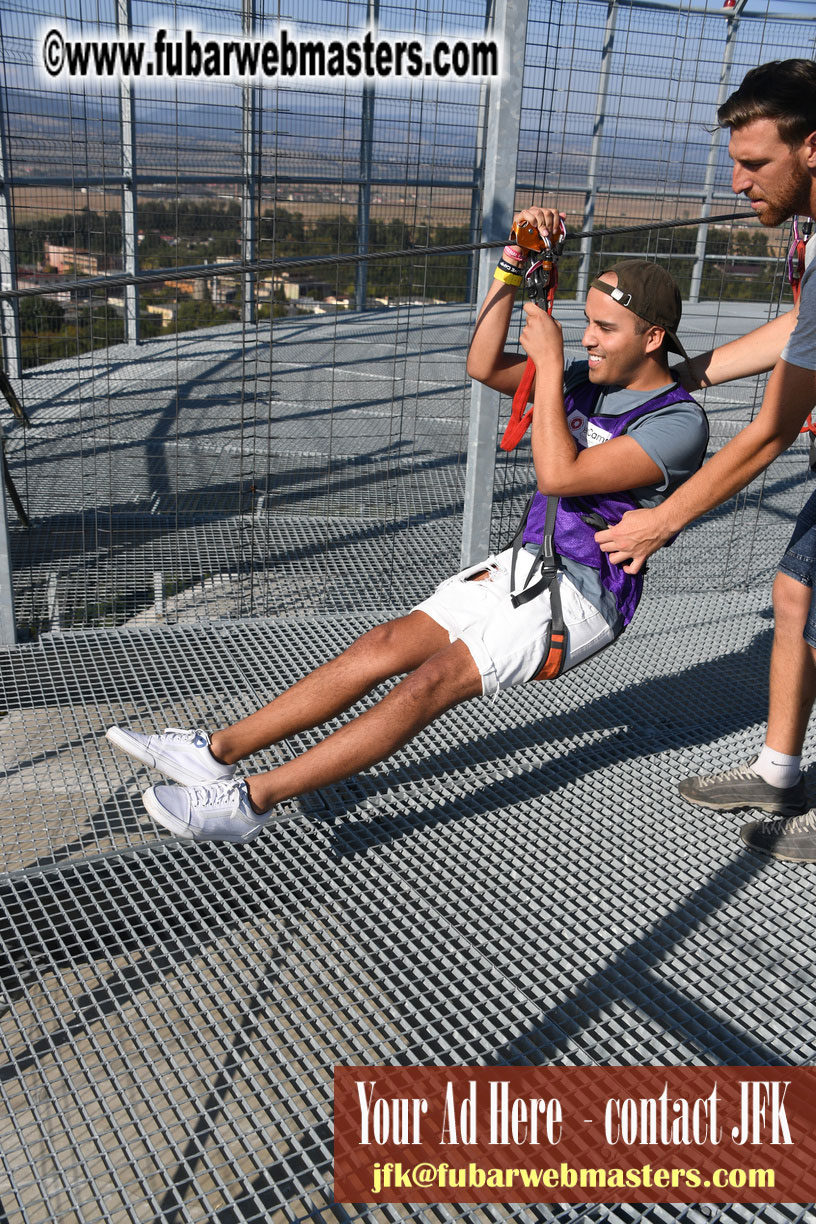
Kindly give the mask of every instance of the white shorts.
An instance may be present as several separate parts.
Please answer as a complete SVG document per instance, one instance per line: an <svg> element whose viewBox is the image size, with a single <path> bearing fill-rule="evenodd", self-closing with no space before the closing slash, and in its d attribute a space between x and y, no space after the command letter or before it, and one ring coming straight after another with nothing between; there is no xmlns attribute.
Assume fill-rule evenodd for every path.
<svg viewBox="0 0 816 1224"><path fill-rule="evenodd" d="M513 550L509 548L442 582L433 594L414 609L423 612L448 631L451 642L461 639L467 646L480 672L483 694L490 695L529 680L542 669L551 618L549 590L515 608L510 599L510 570ZM600 612L582 595L566 575L560 570L558 577L567 641L565 670L572 668L613 641L615 634ZM516 568L515 584L517 591L522 588L535 560L535 555L523 549L519 552ZM483 580L473 580L486 569L489 576Z"/></svg>

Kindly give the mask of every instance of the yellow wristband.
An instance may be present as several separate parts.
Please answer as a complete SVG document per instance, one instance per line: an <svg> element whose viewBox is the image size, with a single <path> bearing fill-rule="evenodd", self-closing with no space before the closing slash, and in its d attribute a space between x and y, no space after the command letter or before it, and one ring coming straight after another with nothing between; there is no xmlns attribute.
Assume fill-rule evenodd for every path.
<svg viewBox="0 0 816 1224"><path fill-rule="evenodd" d="M514 287L519 287L522 283L522 276L518 274L507 272L499 267L497 267L494 273L494 278Z"/></svg>

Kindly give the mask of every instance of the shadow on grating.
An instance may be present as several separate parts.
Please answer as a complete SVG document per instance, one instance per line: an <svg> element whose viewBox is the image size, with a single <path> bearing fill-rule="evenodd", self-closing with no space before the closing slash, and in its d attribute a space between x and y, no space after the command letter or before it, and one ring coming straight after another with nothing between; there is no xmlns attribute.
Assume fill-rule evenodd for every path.
<svg viewBox="0 0 816 1224"><path fill-rule="evenodd" d="M770 630L764 593L652 598L623 642L552 686L537 686L461 707L377 769L292 805L285 819L248 847L186 846L160 836L138 803L149 776L114 755L100 735L109 722L201 724L237 717L370 624L371 618L281 620L55 636L1 655L11 811L1 835L7 874L0 883L0 976L7 1001L0 1025L5 1057L0 1076L1 1198L10 1221L359 1219L375 1212L331 1203L331 1069L334 1063L572 1064L607 1062L781 1064L809 1061L815 1036L809 930L800 903L808 872L746 855L735 835L740 818L704 816L684 806L674 790L677 776L744 757L762 725ZM554 1207L385 1208L376 1219L744 1221L804 1219L800 1208ZM306 733L278 751L298 751L315 740Z"/></svg>
<svg viewBox="0 0 816 1224"><path fill-rule="evenodd" d="M250 616L286 616L300 612L342 615L366 610L396 613L458 567L458 526L461 503L452 488L449 500L418 497L411 513L384 518L311 513L294 515L270 506L252 515L135 514L56 516L29 531L13 531L17 619L28 631L182 623L204 619L232 620ZM810 485L802 481L803 456L796 451L776 464L772 473L739 501L711 513L650 562L649 591L657 595L712 588L721 591L769 585ZM512 471L498 504L492 543L495 550L507 545L524 502L529 474L526 467Z"/></svg>
<svg viewBox="0 0 816 1224"><path fill-rule="evenodd" d="M2 888L3 979L10 1009L2 1020L3 1033L26 1026L37 1012L46 1023L22 1048L11 1048L0 1079L6 1135L28 1135L27 1168L53 1190L39 1219L65 1218L67 1183L81 1220L94 1203L103 1213L121 1196L115 1171L127 1168L128 1218L265 1220L280 1210L295 1220L331 1212L331 1063L507 1062L496 1035L516 1031L508 1052L516 1064L595 1062L554 1015L539 1016L531 983L514 989L480 940L437 926L446 908L397 897L386 916L360 882L342 897L319 861L290 872L262 849L189 851L177 848L67 869ZM642 960L655 964L684 934L683 917L628 953L637 987L617 963L585 983L584 1022L624 1026L631 1013L671 1015L678 1035L684 1031L707 1049L700 1061L768 1062L768 1048L706 1019L706 1009L650 985ZM641 1214L631 1208L609 1208L592 1218L697 1219L696 1210L647 1209ZM526 1219L585 1219L579 1207L525 1212ZM720 883L728 889L745 886L752 873L737 862ZM564 1015L573 1033L582 1003L580 992ZM4 1145L7 1168L24 1157L11 1140ZM754 1220L751 1209L734 1207L734 1220ZM218 1211L219 1185L230 1204ZM10 1188L25 1198L24 1178ZM715 889L709 912L722 900ZM488 1218L508 1218L496 1207ZM438 932L432 944L422 932Z"/></svg>
<svg viewBox="0 0 816 1224"><path fill-rule="evenodd" d="M18 610L41 640L0 654L7 812L0 830L0 977L6 1004L0 1019L0 1200L12 1224L376 1220L746 1222L789 1224L808 1218L804 1207L364 1207L331 1203L331 1069L334 1063L805 1063L814 1048L812 933L801 903L810 875L742 852L736 816L702 816L678 799L676 778L743 760L761 739L770 633L767 580L803 499L801 452L785 456L743 499L711 515L653 562L646 603L624 641L559 682L461 706L378 768L284 807L285 819L248 847L186 846L161 836L140 805L148 774L112 752L102 735L110 723L215 727L246 714L385 614L403 609L457 565L467 388L450 373L467 340L467 312L438 311L432 336L382 319L279 327L271 366L267 333L237 356L247 330L147 346L137 366L126 350L38 373L27 386L33 429L11 432L9 456L36 516L31 533L16 529ZM507 539L532 473L523 451L499 469L496 545ZM751 413L753 390L709 398L715 436L729 437ZM260 758L269 767L316 742L307 732Z"/></svg>
<svg viewBox="0 0 816 1224"><path fill-rule="evenodd" d="M227 327L170 342L151 341L137 359L123 346L30 372L24 384L31 428L9 427L8 459L32 521L31 531L12 524L16 603L21 639L49 631L292 615L301 610L330 616L411 606L416 590L416 558L429 584L458 567L469 395L462 361L472 321L469 309L440 307L422 312L420 325L408 314L283 322L274 329ZM715 512L653 563L652 591L727 590L764 583L802 499L805 448L800 443L742 498ZM492 547L507 543L533 477L527 441L511 456L500 456ZM756 409L759 382L707 392L713 447L735 433ZM580 307L562 304L570 352L580 353ZM756 321L746 304L719 322L737 334ZM705 342L712 313L703 307L690 310L687 322ZM764 539L758 547L760 508Z"/></svg>

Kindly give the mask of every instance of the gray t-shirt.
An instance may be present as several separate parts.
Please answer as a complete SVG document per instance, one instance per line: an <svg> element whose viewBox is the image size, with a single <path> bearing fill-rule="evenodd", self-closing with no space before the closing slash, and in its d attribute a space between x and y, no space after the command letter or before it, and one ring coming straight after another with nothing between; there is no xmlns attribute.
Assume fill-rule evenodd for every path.
<svg viewBox="0 0 816 1224"><path fill-rule="evenodd" d="M705 454L708 441L708 426L702 410L694 403L680 402L655 411L633 423L625 433L633 437L661 471L663 478L659 484L629 491L639 505L647 508L657 505L697 470ZM622 625L613 596L602 587L598 570L565 557L560 564L575 586L601 613L616 633L620 632ZM593 413L614 416L622 415L668 391L675 383L669 382L663 387L646 392L630 390L613 385L603 388ZM572 361L565 366L565 392L586 380L588 365L586 361Z"/></svg>
<svg viewBox="0 0 816 1224"><path fill-rule="evenodd" d="M816 369L816 236L807 242L805 249L805 271L800 284L800 300L797 324L781 354L782 358L789 363L812 370Z"/></svg>

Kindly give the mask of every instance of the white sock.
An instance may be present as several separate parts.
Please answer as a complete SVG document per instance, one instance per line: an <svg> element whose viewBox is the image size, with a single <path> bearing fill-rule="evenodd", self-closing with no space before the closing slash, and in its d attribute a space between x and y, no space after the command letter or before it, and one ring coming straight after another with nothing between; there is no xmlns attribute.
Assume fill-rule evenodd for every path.
<svg viewBox="0 0 816 1224"><path fill-rule="evenodd" d="M801 755L793 756L782 753L772 749L765 745L751 768L770 785L781 788L788 788L794 786L801 776Z"/></svg>

